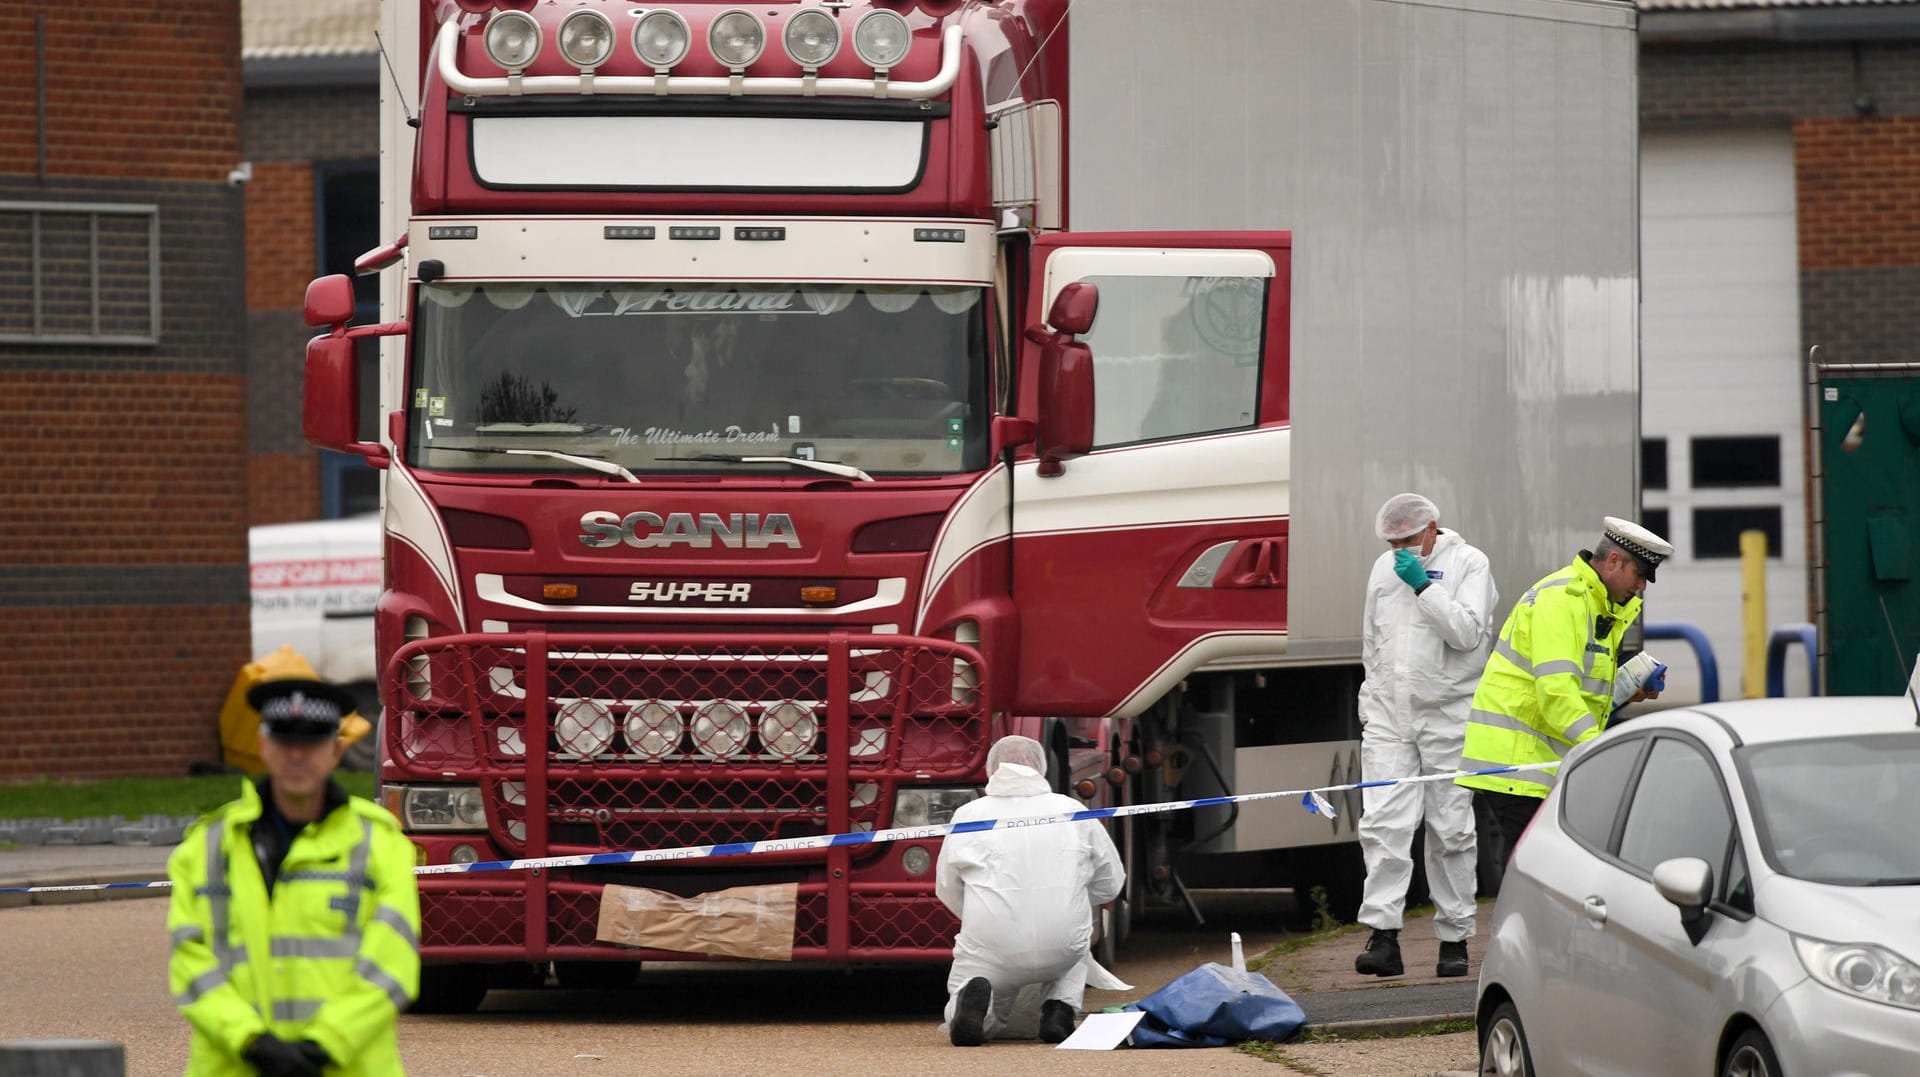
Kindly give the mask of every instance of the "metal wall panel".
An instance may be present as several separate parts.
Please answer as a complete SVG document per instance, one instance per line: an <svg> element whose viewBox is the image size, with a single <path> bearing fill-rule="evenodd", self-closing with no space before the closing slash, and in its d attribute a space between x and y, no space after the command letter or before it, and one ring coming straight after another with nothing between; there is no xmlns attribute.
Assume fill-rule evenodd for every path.
<svg viewBox="0 0 1920 1077"><path fill-rule="evenodd" d="M1074 230L1284 228L1294 233L1292 356L1293 478L1290 653L1304 659L1355 654L1365 573L1382 546L1371 530L1378 504L1405 488L1427 493L1454 527L1492 558L1505 611L1528 584L1597 539L1601 515L1637 512L1638 379L1635 31L1632 5L1611 0L1524 0L1474 4L1372 0L1102 0L1073 9L1068 224Z"/></svg>

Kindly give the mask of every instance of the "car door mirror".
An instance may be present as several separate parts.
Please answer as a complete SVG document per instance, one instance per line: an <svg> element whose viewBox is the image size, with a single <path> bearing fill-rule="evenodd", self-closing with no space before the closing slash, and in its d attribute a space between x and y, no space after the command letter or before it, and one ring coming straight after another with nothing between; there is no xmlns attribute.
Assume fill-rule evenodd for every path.
<svg viewBox="0 0 1920 1077"><path fill-rule="evenodd" d="M1655 866L1652 875L1654 887L1661 896L1679 908L1682 923L1691 941L1697 945L1706 930L1706 909L1713 892L1713 870L1707 862L1699 858L1681 857L1663 861Z"/></svg>

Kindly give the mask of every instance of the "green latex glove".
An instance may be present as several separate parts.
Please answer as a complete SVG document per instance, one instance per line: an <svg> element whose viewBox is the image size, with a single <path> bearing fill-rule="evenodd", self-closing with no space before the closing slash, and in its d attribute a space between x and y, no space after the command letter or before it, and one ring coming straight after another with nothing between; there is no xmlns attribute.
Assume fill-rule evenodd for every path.
<svg viewBox="0 0 1920 1077"><path fill-rule="evenodd" d="M1412 549L1403 547L1395 550L1395 561L1394 570L1399 577L1411 587L1417 590L1426 585L1429 580L1423 565Z"/></svg>

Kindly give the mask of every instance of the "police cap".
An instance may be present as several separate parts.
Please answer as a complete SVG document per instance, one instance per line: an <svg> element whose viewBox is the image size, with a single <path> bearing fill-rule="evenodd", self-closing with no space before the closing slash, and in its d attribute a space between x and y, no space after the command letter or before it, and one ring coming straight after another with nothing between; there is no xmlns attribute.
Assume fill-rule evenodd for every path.
<svg viewBox="0 0 1920 1077"><path fill-rule="evenodd" d="M1654 581L1657 566L1674 553L1672 545L1653 532L1633 522L1621 518L1609 516L1604 518L1604 538L1632 557L1638 564L1648 581Z"/></svg>
<svg viewBox="0 0 1920 1077"><path fill-rule="evenodd" d="M339 687L319 680L300 678L284 678L261 682L248 690L247 700L261 715L263 732L277 740L294 741L317 741L332 738L338 734L343 717L355 709L355 703L350 693Z"/></svg>

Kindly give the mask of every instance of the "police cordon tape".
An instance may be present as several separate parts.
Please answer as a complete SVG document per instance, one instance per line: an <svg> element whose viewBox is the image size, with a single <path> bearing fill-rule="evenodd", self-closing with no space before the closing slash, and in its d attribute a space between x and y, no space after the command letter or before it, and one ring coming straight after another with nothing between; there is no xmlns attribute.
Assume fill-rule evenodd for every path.
<svg viewBox="0 0 1920 1077"><path fill-rule="evenodd" d="M551 868L620 865L800 851L937 838L953 835L1114 818L1122 818L1263 801L1298 798L1306 811L1335 819L1336 814L1325 794L1520 772L1558 769L1561 763L1555 762L1359 782L1302 789L1234 795L1090 809L1056 815L991 819L836 834L674 848L420 866L414 869L415 875L441 875ZM170 880L15 887L0 887L0 894L69 892L169 888Z"/></svg>

